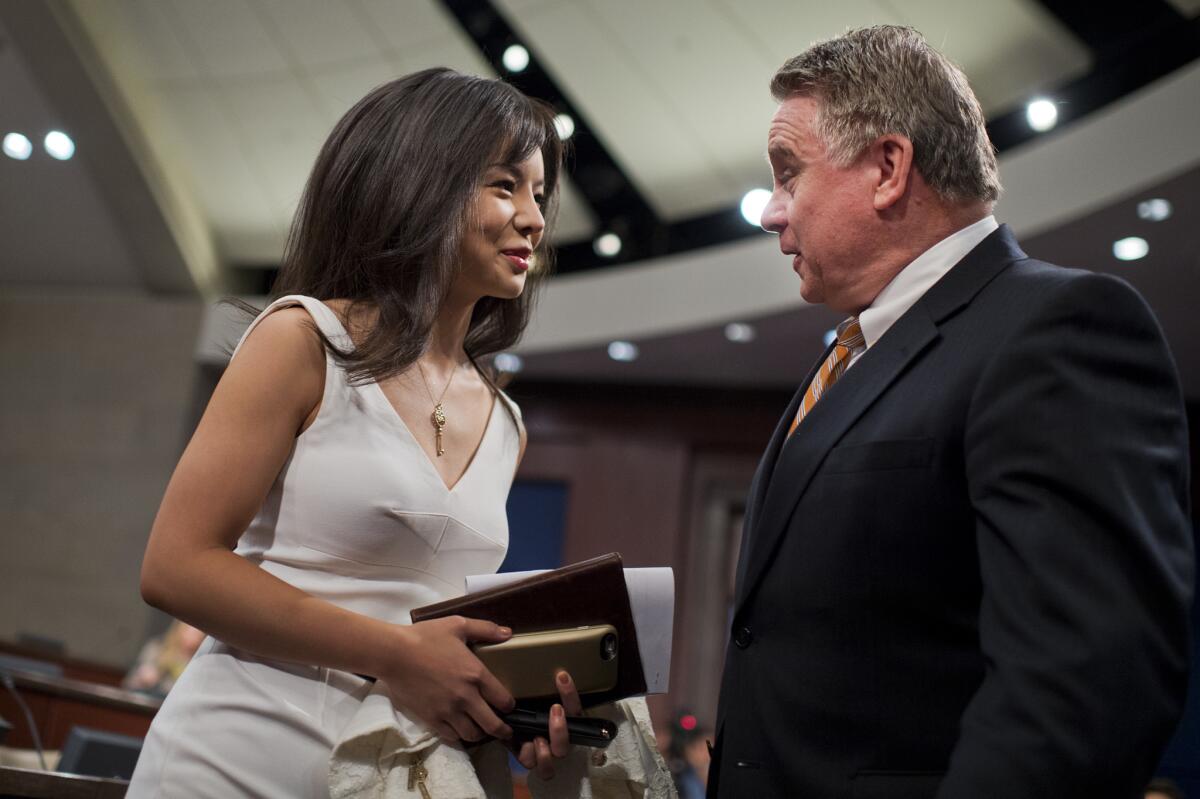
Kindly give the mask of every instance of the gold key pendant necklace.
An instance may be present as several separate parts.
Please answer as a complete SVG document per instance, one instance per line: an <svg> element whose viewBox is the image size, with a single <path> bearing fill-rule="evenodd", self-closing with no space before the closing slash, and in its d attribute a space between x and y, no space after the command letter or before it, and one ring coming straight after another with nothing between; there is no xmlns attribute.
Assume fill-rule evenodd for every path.
<svg viewBox="0 0 1200 799"><path fill-rule="evenodd" d="M417 361L417 365L428 394L434 406L431 416L431 421L435 428L436 440L436 453L439 457L444 454L443 441L443 434L447 421L442 402L454 378L457 367L451 373L446 385L437 399L434 398L427 378L419 361Z"/></svg>
<svg viewBox="0 0 1200 799"><path fill-rule="evenodd" d="M418 754L414 763L409 767L407 785L407 791L412 792L415 788L419 789L422 799L432 799L431 795L426 785L426 781L428 778L428 772L423 763L423 754Z"/></svg>

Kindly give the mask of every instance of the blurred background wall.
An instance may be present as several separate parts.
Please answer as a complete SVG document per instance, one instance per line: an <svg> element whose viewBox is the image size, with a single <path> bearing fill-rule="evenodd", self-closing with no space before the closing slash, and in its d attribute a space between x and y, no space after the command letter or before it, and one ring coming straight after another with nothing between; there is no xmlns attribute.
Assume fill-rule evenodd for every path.
<svg viewBox="0 0 1200 799"><path fill-rule="evenodd" d="M0 639L17 640L23 633L62 642L74 653L121 666L130 662L147 633L147 614L137 589L142 551L153 516L187 434L196 370L192 357L204 307L194 300L117 294L13 291L0 296L0 461L6 464L0 486L0 528L3 532L3 553L0 557Z"/></svg>

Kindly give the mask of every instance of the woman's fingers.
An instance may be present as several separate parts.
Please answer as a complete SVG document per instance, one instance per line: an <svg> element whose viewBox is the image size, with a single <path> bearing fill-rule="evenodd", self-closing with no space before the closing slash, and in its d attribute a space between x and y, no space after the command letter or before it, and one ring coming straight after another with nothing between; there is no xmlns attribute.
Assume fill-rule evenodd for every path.
<svg viewBox="0 0 1200 799"><path fill-rule="evenodd" d="M558 758L566 757L570 750L570 747L563 706L555 703L550 712L549 733L549 748L551 753Z"/></svg>
<svg viewBox="0 0 1200 799"><path fill-rule="evenodd" d="M536 748L537 758L537 774L544 780L549 780L553 778L555 773L553 758L549 744L545 738L537 737L534 742Z"/></svg>
<svg viewBox="0 0 1200 799"><path fill-rule="evenodd" d="M397 707L426 723L446 741L477 741L489 736L504 739L511 738L512 730L497 714L512 710L515 703L511 695L471 652L465 642L477 640L502 640L512 635L510 630L488 622L460 617L451 617L415 624L404 629L405 642L412 645L403 647L403 657L397 656L394 670L381 676L389 686L403 685L406 691L392 693L392 699Z"/></svg>
<svg viewBox="0 0 1200 799"><path fill-rule="evenodd" d="M466 642L498 643L508 640L513 635L510 628L501 626L489 621L463 617L452 617L457 626L462 638Z"/></svg>
<svg viewBox="0 0 1200 799"><path fill-rule="evenodd" d="M582 705L575 685L569 673L563 670L556 675L557 688L561 699L563 708L567 715L577 716L582 714Z"/></svg>
<svg viewBox="0 0 1200 799"><path fill-rule="evenodd" d="M454 728L448 724L444 723L434 724L434 731L442 742L447 745L454 746L458 744L460 740L459 736Z"/></svg>
<svg viewBox="0 0 1200 799"><path fill-rule="evenodd" d="M545 780L552 779L555 773L555 761L565 757L572 751L566 723L566 715L578 715L582 713L582 705L576 688L569 674L565 671L560 671L556 676L556 685L563 703L552 705L549 715L549 738L539 737L522 745L518 757L519 762Z"/></svg>
<svg viewBox="0 0 1200 799"><path fill-rule="evenodd" d="M496 677L481 664L482 671L479 681L479 693L488 706L495 708L502 712L509 712L513 710L516 704L512 695Z"/></svg>
<svg viewBox="0 0 1200 799"><path fill-rule="evenodd" d="M473 702L469 710L469 718L478 729L494 738L506 740L512 737L512 730L497 714L493 707L487 702L480 698Z"/></svg>
<svg viewBox="0 0 1200 799"><path fill-rule="evenodd" d="M518 761L527 769L532 771L538 766L536 746L533 741L528 741L521 744L517 757Z"/></svg>
<svg viewBox="0 0 1200 799"><path fill-rule="evenodd" d="M479 726L467 715L461 715L450 720L450 724L460 740L468 742L478 741L485 737Z"/></svg>

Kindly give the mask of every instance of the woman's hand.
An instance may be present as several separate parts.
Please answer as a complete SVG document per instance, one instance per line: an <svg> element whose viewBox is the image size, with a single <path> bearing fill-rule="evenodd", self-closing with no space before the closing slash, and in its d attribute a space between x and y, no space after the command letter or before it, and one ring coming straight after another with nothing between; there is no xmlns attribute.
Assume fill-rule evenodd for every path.
<svg viewBox="0 0 1200 799"><path fill-rule="evenodd" d="M555 773L555 760L563 758L569 754L571 748L568 738L565 715L577 716L583 712L578 693L572 679L566 671L560 671L557 676L556 681L561 703L553 705L550 712L549 733L549 740L540 736L531 741L522 744L517 754L518 761L541 778L547 780L553 778Z"/></svg>
<svg viewBox="0 0 1200 799"><path fill-rule="evenodd" d="M398 629L403 635L402 648L389 659L393 665L381 667L379 676L387 685L394 704L431 727L444 742L454 745L460 741L477 741L488 735L501 739L509 739L513 732L496 714L512 710L516 703L510 693L484 666L468 647L469 642L497 643L511 638L511 630L487 621L454 616L422 622Z"/></svg>

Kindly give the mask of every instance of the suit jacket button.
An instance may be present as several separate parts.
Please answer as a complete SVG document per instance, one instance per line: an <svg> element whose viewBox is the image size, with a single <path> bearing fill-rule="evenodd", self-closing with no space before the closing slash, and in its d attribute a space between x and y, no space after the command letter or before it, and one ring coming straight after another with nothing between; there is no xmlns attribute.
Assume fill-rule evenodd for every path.
<svg viewBox="0 0 1200 799"><path fill-rule="evenodd" d="M734 633L734 642L737 647L741 649L746 649L751 643L753 639L752 631L747 627L741 627Z"/></svg>

